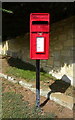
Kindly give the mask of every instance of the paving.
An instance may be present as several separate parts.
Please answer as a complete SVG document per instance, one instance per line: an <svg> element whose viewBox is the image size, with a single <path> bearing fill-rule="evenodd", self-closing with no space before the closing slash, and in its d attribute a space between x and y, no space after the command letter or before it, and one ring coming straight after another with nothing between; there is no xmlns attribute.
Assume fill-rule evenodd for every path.
<svg viewBox="0 0 75 120"><path fill-rule="evenodd" d="M45 90L40 89L40 95L48 98L51 100L52 100L57 103L72 110L73 110L74 105L75 103L75 99L73 97L66 95L63 93L57 92L53 92L49 90L50 91L47 90L43 91ZM31 86L33 85L26 82L21 81L17 81L17 80L10 76L8 76L4 74L0 73L0 77L4 78L14 83L17 83L24 87L29 89L33 92L36 93L36 88L34 88Z"/></svg>
<svg viewBox="0 0 75 120"><path fill-rule="evenodd" d="M73 105L74 101L73 97L65 95L64 93L56 92L58 93L53 93L50 95L50 99L65 107L66 107L72 110L73 109Z"/></svg>

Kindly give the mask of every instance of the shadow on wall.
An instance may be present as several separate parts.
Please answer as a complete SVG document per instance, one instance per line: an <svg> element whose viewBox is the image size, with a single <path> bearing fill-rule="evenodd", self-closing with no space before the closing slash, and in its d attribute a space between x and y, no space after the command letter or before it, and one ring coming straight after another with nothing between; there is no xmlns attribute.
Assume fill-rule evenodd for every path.
<svg viewBox="0 0 75 120"><path fill-rule="evenodd" d="M71 84L71 80L67 77L68 76L64 74L61 79L62 80L64 80L62 81L66 80L64 81L68 83Z"/></svg>
<svg viewBox="0 0 75 120"><path fill-rule="evenodd" d="M13 67L14 67L25 70L36 71L36 67L33 65L27 62L23 62L23 61L17 58L13 58L11 57L7 59L8 64ZM46 73L42 68L40 71Z"/></svg>

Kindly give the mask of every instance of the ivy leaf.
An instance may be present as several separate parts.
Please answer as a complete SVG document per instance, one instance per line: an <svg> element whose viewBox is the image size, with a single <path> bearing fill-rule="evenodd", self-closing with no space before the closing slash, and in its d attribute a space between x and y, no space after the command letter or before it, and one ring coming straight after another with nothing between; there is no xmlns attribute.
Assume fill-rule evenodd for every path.
<svg viewBox="0 0 75 120"><path fill-rule="evenodd" d="M13 11L0 8L0 10L2 10L4 12L13 14Z"/></svg>

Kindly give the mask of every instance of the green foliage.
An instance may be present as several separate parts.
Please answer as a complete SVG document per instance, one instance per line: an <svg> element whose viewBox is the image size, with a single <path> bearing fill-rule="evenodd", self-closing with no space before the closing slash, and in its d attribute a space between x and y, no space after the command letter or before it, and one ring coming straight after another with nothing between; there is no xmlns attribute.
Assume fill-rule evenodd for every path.
<svg viewBox="0 0 75 120"><path fill-rule="evenodd" d="M34 81L36 78L36 71L26 70L21 69L14 67L9 67L6 73L10 75L14 75L14 76L26 79L28 81ZM47 79L47 81L51 79L55 79L54 78L53 76L48 74L49 73L44 72L40 72L40 80L42 81L46 81Z"/></svg>

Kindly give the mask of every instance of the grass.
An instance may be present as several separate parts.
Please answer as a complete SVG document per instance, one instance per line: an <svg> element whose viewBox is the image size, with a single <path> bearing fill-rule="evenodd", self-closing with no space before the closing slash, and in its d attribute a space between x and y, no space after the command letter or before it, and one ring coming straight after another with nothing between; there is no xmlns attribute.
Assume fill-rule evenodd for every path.
<svg viewBox="0 0 75 120"><path fill-rule="evenodd" d="M19 94L15 94L15 92L5 92L7 93L3 93L3 117L1 118L53 118L56 116L52 113L50 114L46 114L46 113L43 115L41 115L41 111L40 109L38 110L39 109L35 109L37 108L33 106L31 109L28 104L30 104L28 102L24 101L22 101L22 96Z"/></svg>
<svg viewBox="0 0 75 120"><path fill-rule="evenodd" d="M19 78L22 78L28 81L35 81L36 77L36 71L26 70L21 69L19 68L13 67L9 67L6 72L6 74L15 76ZM51 80L49 79L53 80L56 80L56 78L55 78L50 74L44 72L40 72L40 80L45 82L46 81Z"/></svg>
<svg viewBox="0 0 75 120"><path fill-rule="evenodd" d="M7 71L5 72L9 75L11 75L21 78L26 79L28 81L34 81L36 78L36 71L26 70L21 69L19 68L13 67L9 67ZM47 79L47 81L51 79L55 80L53 79L56 79L51 75L45 72L40 72L40 80L42 81L46 81Z"/></svg>
<svg viewBox="0 0 75 120"><path fill-rule="evenodd" d="M3 93L3 118L13 118L17 117L16 118L26 117L29 116L25 113L28 111L28 105L27 107L28 103L26 102L22 102L22 96L20 94L16 94L13 92L5 92L7 93Z"/></svg>
<svg viewBox="0 0 75 120"><path fill-rule="evenodd" d="M36 109L36 107L35 106L29 107L29 102L28 101L24 101L22 98L24 97L19 93L17 93L10 91L12 92L4 92L2 95L3 98L2 103L3 101L2 106L3 110L3 114L2 118L6 119L9 118L55 118L55 114L51 113L47 114L49 113L46 113L42 114L41 109Z"/></svg>
<svg viewBox="0 0 75 120"><path fill-rule="evenodd" d="M15 76L21 78L22 78L28 81L34 81L36 78L36 67L33 65L27 62L23 62L23 61L17 58L12 58L12 57L8 59L7 58L7 62L9 65L6 69L6 74ZM55 78L51 75L47 73L42 69L40 71L40 80L43 81L44 81L52 79L54 80Z"/></svg>

